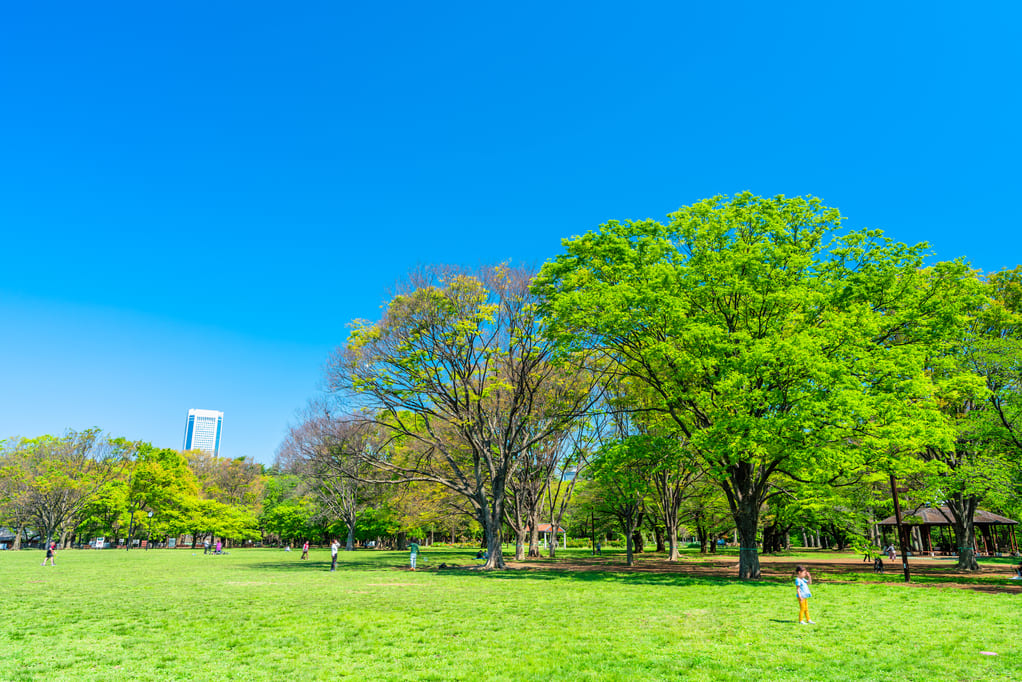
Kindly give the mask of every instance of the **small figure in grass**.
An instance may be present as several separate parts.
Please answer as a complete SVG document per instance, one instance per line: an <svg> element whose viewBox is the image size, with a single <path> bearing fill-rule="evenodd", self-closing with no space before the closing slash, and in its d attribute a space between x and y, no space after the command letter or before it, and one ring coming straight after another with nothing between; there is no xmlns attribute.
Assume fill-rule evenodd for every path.
<svg viewBox="0 0 1022 682"><path fill-rule="evenodd" d="M223 547L222 542L221 540L217 540L215 547L215 555L221 555L223 552Z"/></svg>
<svg viewBox="0 0 1022 682"><path fill-rule="evenodd" d="M602 555L602 543L598 541L596 544L596 555Z"/></svg>
<svg viewBox="0 0 1022 682"><path fill-rule="evenodd" d="M881 555L878 554L874 560L873 572L877 574L884 574L884 565L882 560Z"/></svg>
<svg viewBox="0 0 1022 682"><path fill-rule="evenodd" d="M811 620L809 616L808 600L811 596L810 586L812 581L810 573L805 567L798 565L795 570L796 577L795 581L799 606L799 624L815 624L815 621Z"/></svg>
<svg viewBox="0 0 1022 682"><path fill-rule="evenodd" d="M893 561L897 558L895 548L892 542L885 551L886 551L890 560Z"/></svg>
<svg viewBox="0 0 1022 682"><path fill-rule="evenodd" d="M56 547L55 542L51 542L47 547L46 552L46 556L41 566L45 566L48 559L51 566L54 566L55 555L55 551Z"/></svg>
<svg viewBox="0 0 1022 682"><path fill-rule="evenodd" d="M332 572L336 570L337 558L340 544L336 538L332 540L331 549L331 570Z"/></svg>
<svg viewBox="0 0 1022 682"><path fill-rule="evenodd" d="M416 570L417 559L420 549L419 545L413 537L409 545L410 553L410 566L412 571Z"/></svg>
<svg viewBox="0 0 1022 682"><path fill-rule="evenodd" d="M203 542L204 548L204 555L208 555L210 553L211 545L210 541L207 537Z"/></svg>
<svg viewBox="0 0 1022 682"><path fill-rule="evenodd" d="M309 545L308 539L303 544L302 550L302 554L300 558L303 560L308 559Z"/></svg>

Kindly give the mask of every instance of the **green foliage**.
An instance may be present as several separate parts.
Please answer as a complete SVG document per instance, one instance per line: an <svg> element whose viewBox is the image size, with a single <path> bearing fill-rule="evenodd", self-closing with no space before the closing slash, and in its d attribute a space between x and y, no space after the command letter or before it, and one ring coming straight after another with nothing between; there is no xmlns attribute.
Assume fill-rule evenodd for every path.
<svg viewBox="0 0 1022 682"><path fill-rule="evenodd" d="M610 371L645 385L656 400L651 406L674 421L705 470L724 490L745 545L754 543L759 507L772 494L771 481L778 474L824 481L868 465L893 470L900 463L895 454L917 452L928 444L947 445L954 437L940 416L925 369L930 347L959 333L978 296L962 263L945 263L923 270L924 245L910 247L884 239L878 231L839 232L841 214L813 198L761 198L745 193L730 199L715 197L673 213L667 226L653 221L606 223L600 230L565 242L566 253L545 265L535 284L549 329L566 356L593 347L603 352ZM756 575L755 552L749 550L743 575Z"/></svg>

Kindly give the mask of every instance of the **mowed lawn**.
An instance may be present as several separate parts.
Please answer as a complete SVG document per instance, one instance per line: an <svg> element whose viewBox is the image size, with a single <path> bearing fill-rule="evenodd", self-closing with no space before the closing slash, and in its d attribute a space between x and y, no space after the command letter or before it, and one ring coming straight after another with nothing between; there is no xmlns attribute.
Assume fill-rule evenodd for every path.
<svg viewBox="0 0 1022 682"><path fill-rule="evenodd" d="M284 679L459 680L1015 680L1022 679L1022 612L1018 596L947 587L837 582L839 574L817 579L810 608L817 626L798 626L793 584L787 580L741 583L732 578L675 574L541 570L491 572L432 569L442 562L472 565L470 549L429 551L427 569L409 573L406 553L375 551L341 553L338 572L329 572L329 551L318 549L302 562L299 553L268 549L233 550L223 557L181 550L84 550L59 552L56 567L41 567L43 551L0 552L0 680L280 680ZM588 552L563 553L579 562L589 561Z"/></svg>

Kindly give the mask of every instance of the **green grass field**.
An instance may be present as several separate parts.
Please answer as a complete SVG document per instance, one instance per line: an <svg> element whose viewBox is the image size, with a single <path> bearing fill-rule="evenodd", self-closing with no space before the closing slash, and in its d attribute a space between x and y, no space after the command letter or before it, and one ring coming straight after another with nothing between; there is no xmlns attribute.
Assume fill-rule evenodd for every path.
<svg viewBox="0 0 1022 682"><path fill-rule="evenodd" d="M310 561L299 561L300 553L269 549L235 550L223 557L181 550L84 550L59 552L56 567L41 567L43 551L1 552L0 678L7 680L280 680L284 679L549 680L1015 680L1022 679L1022 616L1017 595L933 586L905 586L889 573L883 584L844 580L839 570L816 578L810 607L816 626L798 626L793 585L786 579L741 583L731 578L682 574L562 571L545 561L539 571L405 570L407 553L376 551L341 554L338 572L329 572L329 551L313 550ZM427 568L443 562L471 565L471 549L429 550ZM588 552L560 552L577 561L589 561Z"/></svg>

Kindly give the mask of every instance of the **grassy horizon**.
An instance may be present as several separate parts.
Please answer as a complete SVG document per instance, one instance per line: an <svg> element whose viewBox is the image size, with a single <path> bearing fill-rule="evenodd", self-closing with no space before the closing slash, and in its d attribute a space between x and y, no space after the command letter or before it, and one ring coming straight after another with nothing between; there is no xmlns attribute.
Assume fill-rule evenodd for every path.
<svg viewBox="0 0 1022 682"><path fill-rule="evenodd" d="M0 552L0 570L5 579L0 631L0 678L12 680L270 680L283 679L547 680L564 679L621 680L654 679L875 680L894 676L904 679L1006 680L1022 678L1022 649L1017 642L1022 622L1016 595L900 583L895 580L864 584L837 573L817 581L810 609L817 626L798 626L793 585L778 579L742 583L731 577L607 570L570 572L542 560L530 571L408 570L406 552L366 551L340 554L337 573L329 572L329 550L313 549L307 562L279 549L233 550L223 557L181 550L83 550L58 552L56 567L41 567L42 551ZM443 562L472 565L473 549L437 548L426 551L428 570ZM559 551L572 560L592 561L587 549Z"/></svg>

